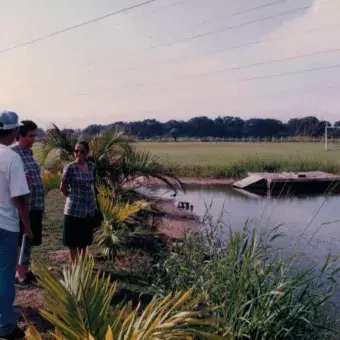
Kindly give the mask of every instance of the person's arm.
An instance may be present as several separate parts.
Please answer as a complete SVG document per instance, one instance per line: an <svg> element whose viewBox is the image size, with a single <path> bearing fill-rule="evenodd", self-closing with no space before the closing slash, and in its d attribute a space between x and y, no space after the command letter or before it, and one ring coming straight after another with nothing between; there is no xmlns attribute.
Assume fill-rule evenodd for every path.
<svg viewBox="0 0 340 340"><path fill-rule="evenodd" d="M65 167L63 173L61 180L60 186L60 190L66 198L68 196L69 190L69 185L72 175L72 171L70 166L69 165Z"/></svg>
<svg viewBox="0 0 340 340"><path fill-rule="evenodd" d="M17 210L25 228L25 232L29 238L32 238L33 236L30 226L29 210L28 201L30 191L28 187L23 164L20 156L16 155L10 165L8 173L8 179L10 191L11 198L13 203Z"/></svg>

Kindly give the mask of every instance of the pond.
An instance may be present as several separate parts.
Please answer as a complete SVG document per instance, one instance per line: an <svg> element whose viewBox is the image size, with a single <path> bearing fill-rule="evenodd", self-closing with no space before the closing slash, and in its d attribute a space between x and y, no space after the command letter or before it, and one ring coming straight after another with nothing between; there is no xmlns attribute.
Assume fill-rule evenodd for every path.
<svg viewBox="0 0 340 340"><path fill-rule="evenodd" d="M180 192L175 200L189 202L194 206L194 213L202 217L206 211L206 205L211 205L210 213L217 218L223 209L223 221L226 225L225 229L226 233L229 226L235 230L243 227L248 219L250 225L258 230L265 228L272 228L279 225L283 236L276 240L274 246L280 249L281 253L284 257L290 256L293 252L299 254L295 264L308 265L314 264L320 267L324 262L326 257L329 253L333 256L340 254L340 195L329 195L271 198L252 195L237 191L230 186L201 187L188 188L186 194ZM152 194L169 198L172 193L164 189L153 189Z"/></svg>

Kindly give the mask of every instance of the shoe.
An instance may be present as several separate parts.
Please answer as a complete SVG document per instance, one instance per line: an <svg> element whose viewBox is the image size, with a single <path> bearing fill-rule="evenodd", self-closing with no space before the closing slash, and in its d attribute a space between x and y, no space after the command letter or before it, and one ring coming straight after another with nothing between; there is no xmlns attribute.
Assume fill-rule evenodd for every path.
<svg viewBox="0 0 340 340"><path fill-rule="evenodd" d="M25 287L29 285L30 283L30 282L27 278L25 279L19 279L17 276L15 279L15 284Z"/></svg>
<svg viewBox="0 0 340 340"><path fill-rule="evenodd" d="M37 277L32 271L28 271L26 275L26 280L30 282L37 282Z"/></svg>
<svg viewBox="0 0 340 340"><path fill-rule="evenodd" d="M5 336L0 336L0 339L12 340L17 339L23 339L25 337L25 333L22 329L17 326L11 333Z"/></svg>

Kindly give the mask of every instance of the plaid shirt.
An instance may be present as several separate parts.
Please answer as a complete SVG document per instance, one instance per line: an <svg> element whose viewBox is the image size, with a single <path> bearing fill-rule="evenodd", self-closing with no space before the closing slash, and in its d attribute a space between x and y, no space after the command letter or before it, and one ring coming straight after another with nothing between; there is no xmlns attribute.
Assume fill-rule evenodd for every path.
<svg viewBox="0 0 340 340"><path fill-rule="evenodd" d="M64 214L67 215L78 218L85 218L89 216L94 216L96 207L95 200L94 186L95 178L95 174L96 164L87 161L89 172L85 173L75 162L69 164L65 167L61 181L64 184L68 187L68 194L65 205Z"/></svg>
<svg viewBox="0 0 340 340"><path fill-rule="evenodd" d="M18 146L15 146L11 149L14 151L20 156L23 162L25 171L32 178L32 182L28 184L30 192L29 201L29 207L30 211L37 211L35 210L44 211L44 193L42 180L41 175L41 170L38 164L35 160L31 149L22 149Z"/></svg>

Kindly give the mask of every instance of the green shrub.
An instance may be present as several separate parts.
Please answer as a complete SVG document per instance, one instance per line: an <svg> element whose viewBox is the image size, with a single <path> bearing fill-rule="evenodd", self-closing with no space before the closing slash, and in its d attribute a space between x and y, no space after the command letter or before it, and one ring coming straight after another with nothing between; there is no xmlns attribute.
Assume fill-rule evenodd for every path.
<svg viewBox="0 0 340 340"><path fill-rule="evenodd" d="M224 335L236 339L268 340L273 339L329 339L337 333L339 325L331 315L334 311L331 307L331 300L340 286L336 278L338 269L328 257L321 271L314 268L299 271L294 269L291 262L283 262L271 248L272 241L281 235L276 228L269 232L256 233L246 224L243 230L229 233L228 241L223 245L219 240L219 231L222 226L221 218L215 223L210 217L206 217L203 236L197 235L185 235L182 245L173 247L169 255L151 273L157 277L153 288L161 297L171 291L184 290L195 285L198 293L205 298L206 305L210 307L221 306L216 315L220 321L218 326L223 330Z"/></svg>

